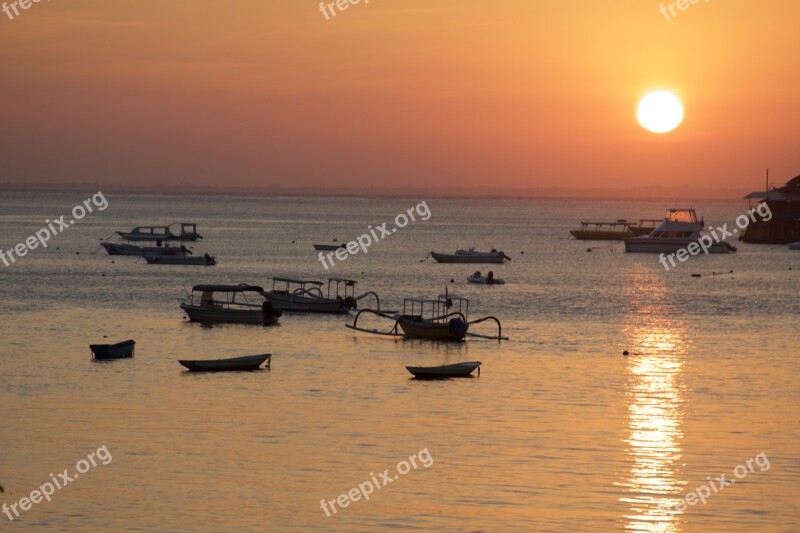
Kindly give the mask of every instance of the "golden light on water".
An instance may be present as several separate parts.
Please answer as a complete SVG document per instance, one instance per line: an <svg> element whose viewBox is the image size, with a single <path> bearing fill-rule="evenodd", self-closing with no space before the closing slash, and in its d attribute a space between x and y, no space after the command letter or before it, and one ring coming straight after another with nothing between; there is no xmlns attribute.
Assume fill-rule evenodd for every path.
<svg viewBox="0 0 800 533"><path fill-rule="evenodd" d="M631 288L630 314L625 330L630 349L627 392L629 419L626 451L631 464L628 478L621 483L627 493L621 500L629 505L625 528L630 531L663 532L676 532L681 530L675 511L667 509L678 502L685 483L679 479L678 466L682 456L681 443L682 438L683 396L681 380L687 343L685 339L685 327L680 319L675 318L675 310L670 304L662 281L650 273L637 272Z"/></svg>

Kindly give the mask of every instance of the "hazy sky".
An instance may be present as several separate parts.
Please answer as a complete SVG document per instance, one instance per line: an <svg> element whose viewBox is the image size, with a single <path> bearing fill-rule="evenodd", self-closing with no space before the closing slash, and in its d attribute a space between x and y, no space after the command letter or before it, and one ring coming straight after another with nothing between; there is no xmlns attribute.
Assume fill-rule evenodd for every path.
<svg viewBox="0 0 800 533"><path fill-rule="evenodd" d="M363 0L327 20L314 0L41 0L13 19L0 11L0 183L96 182L108 186L194 183L201 186L445 187L453 190L484 185L507 188L632 188L662 185L751 190L761 187L766 166L776 182L800 174L800 4L795 0L702 0L667 20L655 0L493 0ZM677 130L660 136L646 131L636 122L636 103L648 90L671 89L684 101L686 119Z"/></svg>

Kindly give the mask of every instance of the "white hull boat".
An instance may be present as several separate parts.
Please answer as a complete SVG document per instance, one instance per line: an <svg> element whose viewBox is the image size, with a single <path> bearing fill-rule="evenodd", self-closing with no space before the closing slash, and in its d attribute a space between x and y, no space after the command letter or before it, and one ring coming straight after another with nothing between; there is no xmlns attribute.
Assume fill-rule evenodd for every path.
<svg viewBox="0 0 800 533"><path fill-rule="evenodd" d="M137 227L128 232L119 231L115 232L123 239L131 241L195 241L203 238L197 231L195 223L179 223L180 227L180 231L176 233L171 230L171 226L145 226Z"/></svg>
<svg viewBox="0 0 800 533"><path fill-rule="evenodd" d="M694 209L668 209L663 222L647 236L634 237L625 240L625 251L631 253L644 253L671 254L687 248L694 243L698 245L702 236L701 231L704 227L704 221L698 220ZM736 248L728 243L724 242L714 242L706 247L709 253L724 253L735 252Z"/></svg>

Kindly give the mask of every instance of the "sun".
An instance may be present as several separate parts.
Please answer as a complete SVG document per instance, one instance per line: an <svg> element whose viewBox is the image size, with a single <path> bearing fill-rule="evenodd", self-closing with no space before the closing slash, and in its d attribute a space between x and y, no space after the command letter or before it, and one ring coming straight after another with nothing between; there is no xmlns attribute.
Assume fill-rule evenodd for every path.
<svg viewBox="0 0 800 533"><path fill-rule="evenodd" d="M640 102L637 111L637 117L640 124L649 131L655 133L665 133L673 130L681 123L684 113L682 103L678 97L671 93L666 91L657 91L647 94Z"/></svg>

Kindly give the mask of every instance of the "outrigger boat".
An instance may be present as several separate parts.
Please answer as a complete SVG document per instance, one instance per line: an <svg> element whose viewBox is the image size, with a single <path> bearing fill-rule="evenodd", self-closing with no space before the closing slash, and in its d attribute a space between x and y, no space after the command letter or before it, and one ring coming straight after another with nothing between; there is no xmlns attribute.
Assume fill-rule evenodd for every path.
<svg viewBox="0 0 800 533"><path fill-rule="evenodd" d="M188 265L211 266L216 265L216 257L206 253L201 256L183 256L153 255L145 255L144 257L148 264L165 265Z"/></svg>
<svg viewBox="0 0 800 533"><path fill-rule="evenodd" d="M402 313L392 314L370 309L363 309L356 315L352 324L346 324L347 328L374 334L392 336L401 336L408 339L420 339L455 342L463 341L466 336L503 340L509 339L502 336L502 328L499 320L492 315L472 321L468 320L469 300L457 295L445 293L436 299L414 298L405 298ZM389 331L383 332L358 326L358 320L364 312L394 320L394 325ZM498 335L490 336L467 332L470 326L488 320L494 321L498 327Z"/></svg>
<svg viewBox="0 0 800 533"><path fill-rule="evenodd" d="M116 232L122 239L132 241L195 241L203 237L197 232L196 223L177 223L167 226L143 226L137 227L128 232L120 231ZM180 225L180 232L174 233L170 228L176 225Z"/></svg>
<svg viewBox="0 0 800 533"><path fill-rule="evenodd" d="M581 227L579 230L571 230L570 234L578 240L621 240L642 235L647 235L655 229L655 224L653 220L649 219L640 219L638 223L625 220L624 218L613 222L580 221Z"/></svg>
<svg viewBox="0 0 800 533"><path fill-rule="evenodd" d="M492 248L490 252L482 252L476 251L473 247L468 250L459 249L453 254L444 254L431 251L430 256L440 263L479 263L502 264L507 260L512 260L502 252Z"/></svg>
<svg viewBox="0 0 800 533"><path fill-rule="evenodd" d="M355 286L357 282L349 279L334 277L328 278L327 294L323 294L322 289L324 283L312 280L305 280L277 277L273 279L272 290L264 293L264 297L273 304L273 309L290 312L329 313L336 313L345 314L357 307L357 301L369 295L374 295L380 310L380 303L378 295L371 291L357 297L355 295Z"/></svg>
<svg viewBox="0 0 800 533"><path fill-rule="evenodd" d="M263 299L263 287L244 284L234 285L209 285L203 284L193 286L191 295L181 301L180 305L190 320L203 323L238 323L272 325L276 324L282 313L278 310L273 309L272 304ZM252 302L247 299L247 294L258 295L257 302ZM215 294L224 294L224 299L216 299Z"/></svg>

